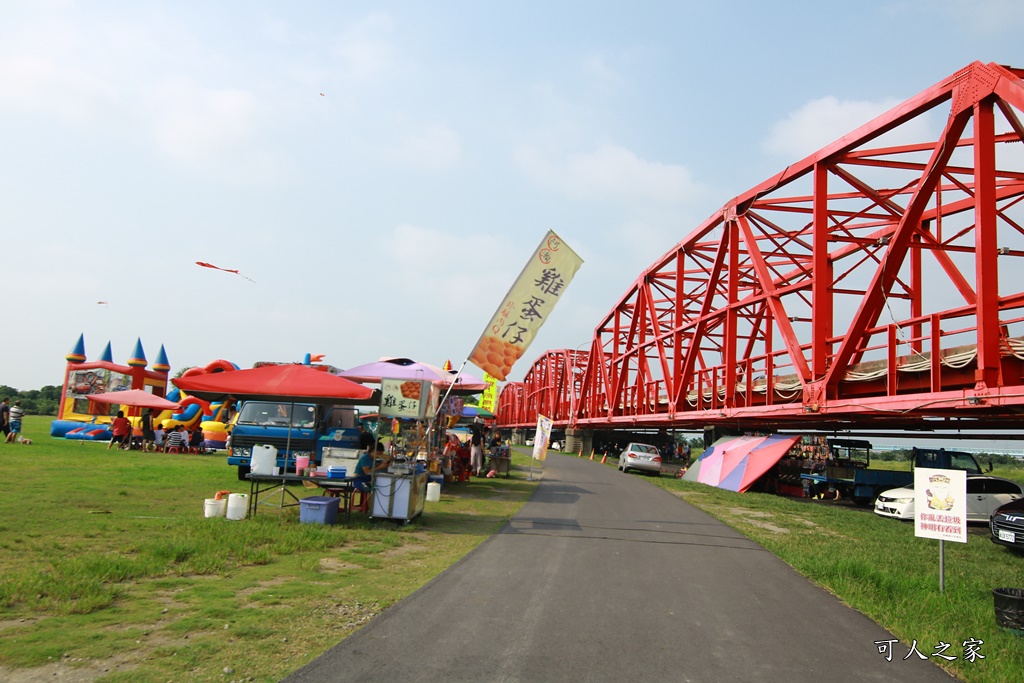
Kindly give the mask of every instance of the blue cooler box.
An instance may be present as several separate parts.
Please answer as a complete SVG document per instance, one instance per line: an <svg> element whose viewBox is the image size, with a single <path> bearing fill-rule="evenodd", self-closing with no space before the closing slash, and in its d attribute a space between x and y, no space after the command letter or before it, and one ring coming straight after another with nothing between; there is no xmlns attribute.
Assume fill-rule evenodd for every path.
<svg viewBox="0 0 1024 683"><path fill-rule="evenodd" d="M300 522L330 525L336 523L339 506L339 499L334 497L320 496L314 496L306 498L300 500Z"/></svg>

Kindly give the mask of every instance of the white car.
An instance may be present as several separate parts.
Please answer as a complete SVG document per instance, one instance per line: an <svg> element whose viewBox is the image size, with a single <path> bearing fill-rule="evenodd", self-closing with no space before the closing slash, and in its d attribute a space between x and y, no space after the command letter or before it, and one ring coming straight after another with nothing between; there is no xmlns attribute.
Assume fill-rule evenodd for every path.
<svg viewBox="0 0 1024 683"><path fill-rule="evenodd" d="M988 523L994 510L1005 503L1024 497L1024 492L1020 484L1006 479L985 475L973 475L967 477L967 521ZM913 520L915 512L914 490L911 486L884 491L876 498L874 512L879 515L906 520Z"/></svg>
<svg viewBox="0 0 1024 683"><path fill-rule="evenodd" d="M629 443L619 456L618 463L618 469L624 472L634 469L651 472L656 475L660 474L662 459L660 453L656 447L648 444L636 443Z"/></svg>

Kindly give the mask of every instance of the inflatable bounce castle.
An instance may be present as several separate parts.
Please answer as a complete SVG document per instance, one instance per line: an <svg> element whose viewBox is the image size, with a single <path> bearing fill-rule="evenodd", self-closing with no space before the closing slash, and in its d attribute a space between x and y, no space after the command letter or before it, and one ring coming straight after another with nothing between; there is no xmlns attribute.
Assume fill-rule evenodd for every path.
<svg viewBox="0 0 1024 683"><path fill-rule="evenodd" d="M140 410L131 406L115 404L98 408L88 400L89 395L134 389L140 389L180 404L180 412L164 411L153 415L154 424L161 424L166 428L180 424L191 430L197 422L201 424L207 449L223 448L227 435L228 405L219 403L210 403L182 394L177 388L167 391L170 368L163 345L150 370L139 338L126 365L114 363L109 342L98 360L87 362L83 334L65 358L67 362L57 419L51 423L51 436L73 439L105 441L110 439L109 424L120 409L131 419L138 437L141 417ZM190 368L182 376L239 369L235 364L218 359L203 368Z"/></svg>

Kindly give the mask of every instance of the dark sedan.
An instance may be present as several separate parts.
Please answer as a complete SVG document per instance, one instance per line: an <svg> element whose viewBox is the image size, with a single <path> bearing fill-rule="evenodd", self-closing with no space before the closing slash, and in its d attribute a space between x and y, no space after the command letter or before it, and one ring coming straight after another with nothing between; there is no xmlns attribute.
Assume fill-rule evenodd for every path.
<svg viewBox="0 0 1024 683"><path fill-rule="evenodd" d="M1002 505L994 510L990 520L991 540L995 543L1003 545L1019 553L1024 553L1024 497Z"/></svg>

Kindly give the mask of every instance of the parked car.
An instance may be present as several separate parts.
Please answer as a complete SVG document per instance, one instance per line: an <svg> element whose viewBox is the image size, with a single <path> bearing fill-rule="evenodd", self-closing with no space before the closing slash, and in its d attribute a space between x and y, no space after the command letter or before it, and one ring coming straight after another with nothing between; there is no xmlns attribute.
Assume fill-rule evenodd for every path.
<svg viewBox="0 0 1024 683"><path fill-rule="evenodd" d="M533 447L535 442L534 438L527 438L525 441L525 445L529 447Z"/></svg>
<svg viewBox="0 0 1024 683"><path fill-rule="evenodd" d="M1024 491L1020 484L1003 478L985 475L967 476L967 521L988 523L995 509L1004 504L1024 497ZM886 490L877 497L874 510L876 514L899 519L914 519L915 510L913 486Z"/></svg>
<svg viewBox="0 0 1024 683"><path fill-rule="evenodd" d="M561 442L557 441L555 441L550 444L550 450L557 451L561 451L562 447Z"/></svg>
<svg viewBox="0 0 1024 683"><path fill-rule="evenodd" d="M994 509L990 522L991 539L993 543L1001 544L1024 555L1024 498L1019 498Z"/></svg>
<svg viewBox="0 0 1024 683"><path fill-rule="evenodd" d="M637 443L629 443L620 454L618 460L618 469L626 473L631 469L642 470L656 474L660 474L662 459L657 448L649 444Z"/></svg>

